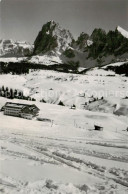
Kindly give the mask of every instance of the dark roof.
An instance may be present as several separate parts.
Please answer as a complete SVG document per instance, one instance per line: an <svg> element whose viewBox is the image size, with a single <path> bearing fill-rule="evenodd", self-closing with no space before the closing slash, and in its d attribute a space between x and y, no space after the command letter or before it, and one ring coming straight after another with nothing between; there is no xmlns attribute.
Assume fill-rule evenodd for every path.
<svg viewBox="0 0 128 194"><path fill-rule="evenodd" d="M99 130L103 129L103 127L98 125L94 125L95 129L95 130Z"/></svg>
<svg viewBox="0 0 128 194"><path fill-rule="evenodd" d="M7 102L4 107L4 108L8 107L11 108L15 108L22 109L26 107L29 107L30 109L34 109L34 107L38 109L40 109L34 104L31 105L27 104L23 104L17 103Z"/></svg>

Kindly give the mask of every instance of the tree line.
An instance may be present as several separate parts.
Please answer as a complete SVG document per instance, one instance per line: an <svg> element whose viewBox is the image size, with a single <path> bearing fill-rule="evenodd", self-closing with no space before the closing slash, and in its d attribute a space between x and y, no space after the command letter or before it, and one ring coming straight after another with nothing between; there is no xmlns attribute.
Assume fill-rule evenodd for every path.
<svg viewBox="0 0 128 194"><path fill-rule="evenodd" d="M70 72L74 73L78 73L79 62L75 62L71 61L69 62L67 63L69 64L55 64L47 66L42 64L38 64L26 62L11 62L7 63L3 62L0 63L0 73L6 74L11 73L14 75L28 74L30 69L37 70L50 70L66 72L66 73Z"/></svg>
<svg viewBox="0 0 128 194"><path fill-rule="evenodd" d="M29 96L24 96L23 91L17 90L19 89L14 89L6 87L3 85L4 86L0 87L0 96L3 97L10 99L19 99L32 101L36 101L36 99L32 98Z"/></svg>

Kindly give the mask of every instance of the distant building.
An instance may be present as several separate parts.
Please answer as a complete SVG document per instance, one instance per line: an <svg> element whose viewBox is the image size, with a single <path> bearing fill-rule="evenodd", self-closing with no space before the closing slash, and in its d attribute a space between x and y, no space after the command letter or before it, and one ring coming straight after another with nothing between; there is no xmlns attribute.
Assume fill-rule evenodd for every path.
<svg viewBox="0 0 128 194"><path fill-rule="evenodd" d="M94 125L95 129L95 130L102 131L103 129L104 128L98 125Z"/></svg>
<svg viewBox="0 0 128 194"><path fill-rule="evenodd" d="M39 111L39 108L34 104L31 105L27 104L23 104L15 103L7 102L1 110L4 111L4 114L7 115L13 116L20 117L28 119L32 119L33 117L38 115Z"/></svg>
<svg viewBox="0 0 128 194"><path fill-rule="evenodd" d="M76 106L73 104L71 107L71 109L76 109Z"/></svg>

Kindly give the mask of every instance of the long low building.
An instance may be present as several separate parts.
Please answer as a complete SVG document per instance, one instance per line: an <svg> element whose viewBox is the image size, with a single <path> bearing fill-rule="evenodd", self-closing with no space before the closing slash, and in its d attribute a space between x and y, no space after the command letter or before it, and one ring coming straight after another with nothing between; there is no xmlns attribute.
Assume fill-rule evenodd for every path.
<svg viewBox="0 0 128 194"><path fill-rule="evenodd" d="M4 111L4 114L7 115L13 116L20 117L28 119L32 119L35 116L37 116L39 112L39 108L34 104L31 105L27 104L23 104L17 103L7 102L4 106L3 108L2 106L2 111Z"/></svg>

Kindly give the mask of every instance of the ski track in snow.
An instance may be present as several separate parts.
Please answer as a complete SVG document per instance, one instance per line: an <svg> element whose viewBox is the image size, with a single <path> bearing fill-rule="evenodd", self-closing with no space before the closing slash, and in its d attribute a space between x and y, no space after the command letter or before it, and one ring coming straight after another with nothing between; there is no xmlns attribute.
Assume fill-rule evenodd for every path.
<svg viewBox="0 0 128 194"><path fill-rule="evenodd" d="M6 156L14 160L22 160L26 159L29 163L32 162L31 166L36 165L42 165L46 164L61 166L65 165L70 168L75 169L93 177L96 177L100 179L108 182L108 183L112 181L114 185L115 184L119 185L119 187L123 185L124 189L127 189L128 185L128 171L124 170L124 168L120 169L112 167L110 168L97 164L93 161L89 161L86 159L86 155L88 156L86 145L86 142L82 142L79 140L63 139L64 140L54 138L40 137L36 137L28 134L24 136L24 134L15 134L11 133L8 135L1 136L1 153L6 159ZM119 148L115 146L111 151L116 153L119 152L120 156L119 155L120 161L116 157L115 161L122 162L125 166L128 162L128 157L127 150L123 150L123 158L122 156L122 152L120 152ZM15 188L15 184L7 183L0 181L0 185L18 189L17 186ZM102 153L100 156L100 152L96 152L99 158L108 160L113 160L111 153L107 158L102 157ZM93 152L90 152L90 156L97 157ZM92 145L87 141L87 145L90 144L90 148L93 149L94 145ZM77 143L78 144L76 147L73 145ZM127 161L124 161L124 157L127 160ZM14 150L21 150L19 152ZM90 143L95 143L94 141ZM11 146L12 147L13 150L11 150ZM21 151L23 147L23 152ZM16 147L15 149L12 146ZM100 150L100 148L97 149ZM83 146L78 146L81 145Z"/></svg>

